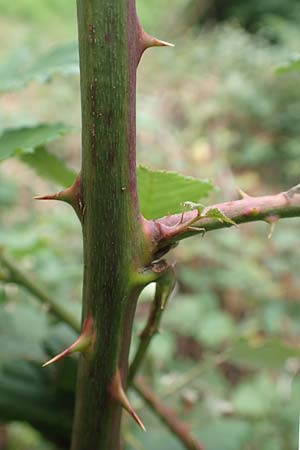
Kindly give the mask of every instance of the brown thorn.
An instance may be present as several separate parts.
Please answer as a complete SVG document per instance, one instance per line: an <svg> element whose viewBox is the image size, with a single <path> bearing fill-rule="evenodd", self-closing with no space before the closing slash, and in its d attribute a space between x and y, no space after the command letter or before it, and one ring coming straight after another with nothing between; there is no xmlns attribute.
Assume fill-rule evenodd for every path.
<svg viewBox="0 0 300 450"><path fill-rule="evenodd" d="M206 233L206 229L204 228L199 228L191 226L190 226L186 229L189 231L193 231L197 232L203 236L201 237L204 237Z"/></svg>
<svg viewBox="0 0 300 450"><path fill-rule="evenodd" d="M135 412L133 409L130 413L130 414L136 422L145 433L146 431L146 429L143 423L139 417Z"/></svg>
<svg viewBox="0 0 300 450"><path fill-rule="evenodd" d="M270 231L268 235L268 239L271 239L273 236L274 231L277 223L279 219L280 218L276 215L271 215L264 219L266 223L268 223L270 226Z"/></svg>
<svg viewBox="0 0 300 450"><path fill-rule="evenodd" d="M72 345L65 350L48 361L42 365L43 368L48 366L62 359L72 353L72 348L71 350Z"/></svg>
<svg viewBox="0 0 300 450"><path fill-rule="evenodd" d="M166 41L161 40L154 37L150 35L143 30L142 31L142 36L141 40L142 42L142 46L143 50L146 50L147 48L161 46L170 47L174 47L175 45Z"/></svg>
<svg viewBox="0 0 300 450"><path fill-rule="evenodd" d="M237 187L236 188L236 189L238 193L242 199L250 198L254 198L253 197L244 192L241 188Z"/></svg>
<svg viewBox="0 0 300 450"><path fill-rule="evenodd" d="M34 197L34 199L39 200L56 200L63 201L71 205L75 211L80 220L82 221L85 208L81 196L80 173L79 173L76 178L74 182L70 187L58 192L54 194L38 196Z"/></svg>
<svg viewBox="0 0 300 450"><path fill-rule="evenodd" d="M59 193L55 193L57 194L54 194L38 196L33 197L33 199L38 200L58 200L58 198L57 198Z"/></svg>
<svg viewBox="0 0 300 450"><path fill-rule="evenodd" d="M274 232L276 224L276 222L274 222L270 224L270 233L269 231L268 238L269 240L272 239Z"/></svg>
<svg viewBox="0 0 300 450"><path fill-rule="evenodd" d="M113 399L117 402L128 412L143 431L147 431L143 423L132 407L126 394L123 387L121 377L120 371L118 368L117 371L113 377L109 390L111 395Z"/></svg>
<svg viewBox="0 0 300 450"><path fill-rule="evenodd" d="M158 39L153 37L147 33L140 27L139 34L140 38L139 39L139 48L138 63L140 59L145 50L152 47L174 47L174 44L164 41Z"/></svg>
<svg viewBox="0 0 300 450"><path fill-rule="evenodd" d="M43 368L48 366L60 360L73 353L78 352L84 353L91 345L93 341L93 321L91 317L88 317L84 322L82 329L82 332L76 341L73 343L66 349L42 365Z"/></svg>

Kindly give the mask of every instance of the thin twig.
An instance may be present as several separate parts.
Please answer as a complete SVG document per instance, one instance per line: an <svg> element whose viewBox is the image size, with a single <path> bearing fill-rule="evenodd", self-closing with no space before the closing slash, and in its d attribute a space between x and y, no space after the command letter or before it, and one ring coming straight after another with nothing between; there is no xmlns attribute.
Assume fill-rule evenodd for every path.
<svg viewBox="0 0 300 450"><path fill-rule="evenodd" d="M179 376L172 384L165 389L160 392L159 395L160 398L165 398L173 395L177 392L182 389L187 385L191 383L202 374L213 367L217 366L223 363L227 360L226 353L219 355L212 357L206 357L204 362L195 366L188 371Z"/></svg>
<svg viewBox="0 0 300 450"><path fill-rule="evenodd" d="M128 381L129 386L131 384L143 361L152 339L155 334L159 332L159 325L168 300L173 290L176 281L174 269L171 265L156 282L156 292L145 327L140 336L140 342L132 363L129 370Z"/></svg>
<svg viewBox="0 0 300 450"><path fill-rule="evenodd" d="M16 263L9 258L5 255L2 249L0 249L0 263L8 272L8 278L0 281L11 282L22 286L38 299L41 303L47 306L52 314L67 324L77 332L80 332L80 325L79 321L71 315L68 311L49 296L45 290L41 287L19 268L17 267Z"/></svg>
<svg viewBox="0 0 300 450"><path fill-rule="evenodd" d="M134 382L133 387L138 394L142 397L145 402L149 407L161 420L168 428L180 441L183 445L185 449L190 450L204 450L203 445L191 434L187 424L183 423L175 416L173 411L169 408L162 404L159 398L155 396L155 394L139 380Z"/></svg>

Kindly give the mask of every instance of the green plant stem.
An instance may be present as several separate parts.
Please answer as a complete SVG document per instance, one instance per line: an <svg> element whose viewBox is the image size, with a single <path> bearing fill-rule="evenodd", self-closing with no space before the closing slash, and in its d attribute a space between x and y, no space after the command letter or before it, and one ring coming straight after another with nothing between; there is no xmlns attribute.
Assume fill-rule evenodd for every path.
<svg viewBox="0 0 300 450"><path fill-rule="evenodd" d="M129 386L131 384L139 369L140 368L154 335L159 332L159 327L164 310L175 285L176 280L173 267L168 267L164 274L160 277L156 283L156 287L155 296L150 311L145 327L140 336L140 343L136 352L129 370L128 381Z"/></svg>
<svg viewBox="0 0 300 450"><path fill-rule="evenodd" d="M133 385L133 386L136 391L143 399L148 406L153 412L156 416L160 418L161 420L183 445L185 449L190 450L204 450L203 445L191 434L187 425L178 420L173 411L165 406L155 394L140 380L136 380Z"/></svg>
<svg viewBox="0 0 300 450"><path fill-rule="evenodd" d="M83 319L92 318L94 327L93 356L88 359L81 357L79 363L76 396L76 405L71 450L117 450L120 446L121 399L117 384L121 382L126 385L128 366L128 355L136 303L142 287L135 285L136 274L151 263L150 254L145 251L141 217L139 213L136 186L136 131L135 127L136 71L140 54L140 30L133 0L77 0L81 90L82 122L82 156L81 187L84 216L82 221L84 249Z"/></svg>
<svg viewBox="0 0 300 450"><path fill-rule="evenodd" d="M4 268L8 271L9 275L6 280L0 280L2 281L15 283L22 286L39 300L43 304L47 306L52 314L78 332L80 331L80 325L74 316L68 313L65 308L60 305L52 299L42 287L41 287L19 268L17 267L16 263L6 256L2 250L0 252L0 262Z"/></svg>
<svg viewBox="0 0 300 450"><path fill-rule="evenodd" d="M182 436L182 424L172 415L170 415L170 411L164 409L159 403L157 398L154 406L153 401L154 396L149 394L150 390L145 390L141 384L137 384L132 386L132 387L151 409L164 423L168 424L168 428L177 436L179 440L185 443L186 429ZM7 257L4 258L3 253L0 253L0 259L3 264L8 269L10 273L22 275L14 278L14 282L23 286L43 304L50 305L55 305L54 300L50 298L48 294L41 288L35 289L36 284L30 280L28 276L19 269L10 259L9 263ZM80 332L80 323L74 319L70 320L70 317L63 307L51 308L50 312L77 332ZM169 267L170 273L169 277L173 280L173 269ZM192 448L193 449L202 450L202 447L185 447L188 449ZM166 302L168 294L166 293L162 297ZM192 438L190 438L188 434L188 444ZM170 282L173 286L174 281ZM167 416L163 417L165 413Z"/></svg>

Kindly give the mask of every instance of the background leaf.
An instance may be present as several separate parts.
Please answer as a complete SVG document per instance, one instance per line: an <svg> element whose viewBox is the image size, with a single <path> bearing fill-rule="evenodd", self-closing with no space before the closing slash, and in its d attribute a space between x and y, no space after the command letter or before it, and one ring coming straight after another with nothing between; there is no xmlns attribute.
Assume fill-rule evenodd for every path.
<svg viewBox="0 0 300 450"><path fill-rule="evenodd" d="M300 72L300 55L298 55L294 57L290 59L291 60L281 65L276 69L276 73L279 74L284 74L288 72Z"/></svg>
<svg viewBox="0 0 300 450"><path fill-rule="evenodd" d="M25 163L31 167L35 172L43 178L56 183L64 187L68 187L73 183L76 176L76 172L71 169L67 167L63 160L60 159L55 155L47 151L46 147L37 147L32 153L28 153L21 155L20 159Z"/></svg>
<svg viewBox="0 0 300 450"><path fill-rule="evenodd" d="M19 51L12 56L0 69L0 92L2 92L24 87L25 86L32 81L36 81L42 83L49 81L54 75L61 75L65 76L79 73L79 67L78 46L76 42L73 42L52 48L47 52L33 61L29 59L27 53L23 51Z"/></svg>
<svg viewBox="0 0 300 450"><path fill-rule="evenodd" d="M271 340L262 342L252 343L244 339L241 339L235 343L229 351L227 355L229 359L236 364L253 369L262 369L279 370L284 368L286 361L290 358L300 358L300 354L299 350L288 346L278 340Z"/></svg>
<svg viewBox="0 0 300 450"><path fill-rule="evenodd" d="M28 153L32 153L36 147L38 147L55 140L74 130L74 128L61 123L57 123L55 124L40 124L30 127L14 128L5 130L0 137L0 161L2 161L13 156Z"/></svg>
<svg viewBox="0 0 300 450"><path fill-rule="evenodd" d="M202 198L207 197L209 193L213 190L213 184L208 180L199 180L194 178L181 175L175 172L159 171L151 170L143 166L139 166L137 171L139 199L142 213L146 219L155 219L170 214L178 213L182 211L182 204L186 201L198 202Z"/></svg>

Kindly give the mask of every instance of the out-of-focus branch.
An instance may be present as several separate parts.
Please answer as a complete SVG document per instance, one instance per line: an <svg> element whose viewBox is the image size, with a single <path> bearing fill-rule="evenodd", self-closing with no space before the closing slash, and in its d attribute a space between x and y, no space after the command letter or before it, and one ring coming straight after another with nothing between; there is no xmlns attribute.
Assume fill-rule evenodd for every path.
<svg viewBox="0 0 300 450"><path fill-rule="evenodd" d="M145 385L142 381L138 380L134 382L133 387L135 390L145 402L148 406L161 420L168 428L181 442L185 449L190 450L204 450L203 446L190 432L189 428L187 424L183 423L177 418L172 410L161 403L160 399L147 387Z"/></svg>
<svg viewBox="0 0 300 450"><path fill-rule="evenodd" d="M194 380L198 378L204 373L211 369L220 365L227 360L226 351L225 352L217 355L213 356L206 355L204 361L196 365L186 372L182 374L176 379L168 386L159 393L160 399L164 399L173 395L177 392L181 390L186 386L191 384Z"/></svg>
<svg viewBox="0 0 300 450"><path fill-rule="evenodd" d="M155 295L145 327L140 336L140 342L129 371L128 380L129 385L133 380L142 363L153 337L159 330L160 322L168 300L174 288L176 281L174 270L172 266L169 266L167 270L161 276L156 283L156 290Z"/></svg>
<svg viewBox="0 0 300 450"><path fill-rule="evenodd" d="M65 308L60 305L52 298L47 294L47 292L35 282L25 273L19 268L14 261L7 257L2 249L0 249L0 263L7 272L7 276L2 279L0 275L0 281L14 283L21 286L31 293L41 303L47 306L52 314L75 330L75 331L80 332L80 324Z"/></svg>

